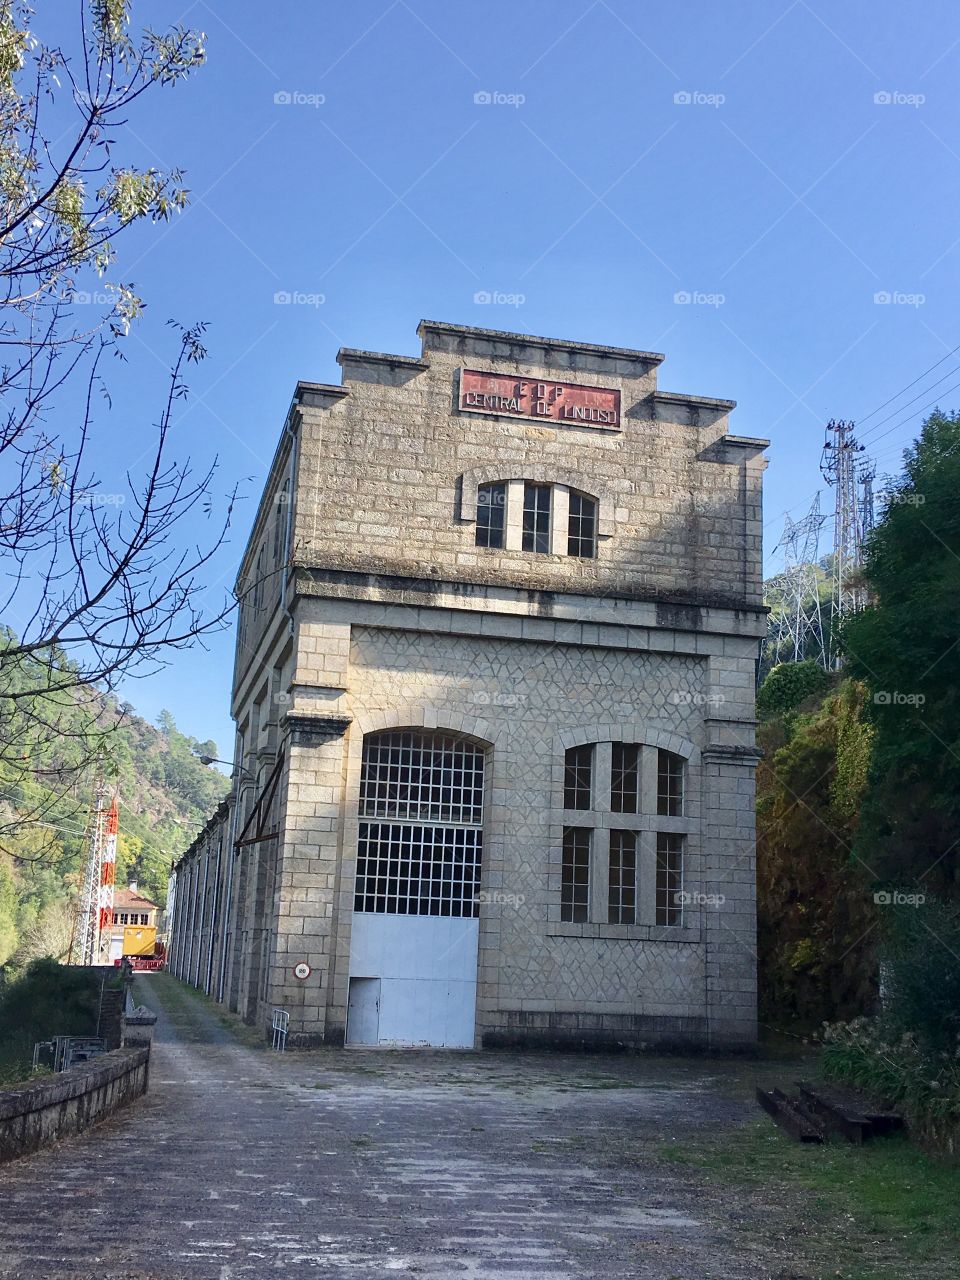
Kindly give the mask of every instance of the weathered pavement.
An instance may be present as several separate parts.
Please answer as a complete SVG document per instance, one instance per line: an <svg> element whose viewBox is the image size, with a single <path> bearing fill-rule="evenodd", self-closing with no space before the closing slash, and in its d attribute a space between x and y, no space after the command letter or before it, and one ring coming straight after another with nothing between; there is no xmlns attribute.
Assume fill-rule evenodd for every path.
<svg viewBox="0 0 960 1280"><path fill-rule="evenodd" d="M782 1253L774 1264L736 1229L744 1209L686 1167L659 1159L664 1142L694 1142L704 1126L734 1126L753 1113L735 1064L634 1058L417 1052L335 1051L278 1056L239 1043L203 1005L167 977L138 976L136 998L160 1012L148 1097L83 1136L0 1169L0 1275L7 1277L96 1277L100 1280L259 1280L263 1277L414 1277L529 1280L652 1276L656 1280L726 1280L798 1274Z"/></svg>

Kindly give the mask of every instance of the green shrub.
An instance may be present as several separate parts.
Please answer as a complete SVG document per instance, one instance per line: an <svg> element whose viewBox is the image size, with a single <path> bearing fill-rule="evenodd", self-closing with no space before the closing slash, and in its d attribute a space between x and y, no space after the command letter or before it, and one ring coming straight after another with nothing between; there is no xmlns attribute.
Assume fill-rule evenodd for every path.
<svg viewBox="0 0 960 1280"><path fill-rule="evenodd" d="M49 958L32 961L17 979L5 986L0 994L0 1062L8 1075L32 1061L33 1046L39 1040L49 1039L57 1035L88 1036L95 1034L100 995L100 979L88 970L64 966Z"/></svg>
<svg viewBox="0 0 960 1280"><path fill-rule="evenodd" d="M919 894L917 905L888 905L889 922L880 951L883 999L883 1022L892 1035L913 1034L923 1052L951 1051L956 1047L960 1033L960 908Z"/></svg>
<svg viewBox="0 0 960 1280"><path fill-rule="evenodd" d="M770 671L759 690L756 703L758 716L762 719L768 719L789 713L797 708L810 697L826 690L831 681L829 674L812 659L800 662L779 664Z"/></svg>

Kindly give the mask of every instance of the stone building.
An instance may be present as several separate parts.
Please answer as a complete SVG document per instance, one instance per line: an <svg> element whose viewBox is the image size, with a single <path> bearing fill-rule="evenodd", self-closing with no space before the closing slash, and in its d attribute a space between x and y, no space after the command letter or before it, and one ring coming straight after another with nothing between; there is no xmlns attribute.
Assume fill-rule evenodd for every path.
<svg viewBox="0 0 960 1280"><path fill-rule="evenodd" d="M291 1043L749 1045L755 1037L754 668L766 617L761 598L761 484L765 441L729 433L731 402L658 390L659 354L423 321L419 357L341 349L342 385L298 383L237 580L241 605L232 700L237 727L234 794L178 863L170 964L175 972L265 1027L276 1007L289 1012Z"/></svg>

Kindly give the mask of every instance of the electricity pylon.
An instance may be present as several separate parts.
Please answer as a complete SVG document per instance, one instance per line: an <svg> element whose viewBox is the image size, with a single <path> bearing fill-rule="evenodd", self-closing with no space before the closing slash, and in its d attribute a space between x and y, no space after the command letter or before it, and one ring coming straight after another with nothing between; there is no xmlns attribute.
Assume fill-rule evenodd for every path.
<svg viewBox="0 0 960 1280"><path fill-rule="evenodd" d="M806 516L796 522L786 515L783 533L775 551L783 551L784 571L773 580L771 596L776 613L777 630L774 643L779 661L785 648L791 661L814 660L826 668L827 657L823 630L817 571L820 532L826 519L821 513L819 493Z"/></svg>
<svg viewBox="0 0 960 1280"><path fill-rule="evenodd" d="M865 474L870 476L864 491L864 499L869 498L872 509L872 474L859 457L864 448L854 437L854 423L843 420L831 420L827 425L820 470L835 494L834 544L829 664L837 668L840 662L835 640L844 617L863 607L865 594L860 576L862 561L864 526L864 512L859 491Z"/></svg>

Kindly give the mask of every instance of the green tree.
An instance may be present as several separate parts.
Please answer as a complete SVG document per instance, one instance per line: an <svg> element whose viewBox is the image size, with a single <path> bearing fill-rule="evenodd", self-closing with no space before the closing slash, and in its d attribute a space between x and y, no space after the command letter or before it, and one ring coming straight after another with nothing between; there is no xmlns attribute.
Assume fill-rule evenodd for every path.
<svg viewBox="0 0 960 1280"><path fill-rule="evenodd" d="M829 675L813 659L800 662L784 662L774 667L763 682L757 696L757 713L762 718L769 718L787 713L796 709L809 698L824 691L831 681Z"/></svg>
<svg viewBox="0 0 960 1280"><path fill-rule="evenodd" d="M960 415L936 412L925 423L917 443L906 451L903 472L891 487L884 513L868 542L865 571L871 594L871 605L846 623L842 637L847 669L870 689L869 714L875 727L868 786L856 842L856 852L894 884L919 884L927 891L956 901L960 895L957 854L960 831L960 492Z"/></svg>
<svg viewBox="0 0 960 1280"><path fill-rule="evenodd" d="M867 690L861 685L847 680L807 714L788 713L761 725L759 740L766 753L758 772L757 835L758 940L761 1016L770 1023L798 1022L812 1029L827 1019L852 1016L869 1010L875 998L875 963L871 941L876 922L871 871L852 854L860 800L865 786L870 729L861 719Z"/></svg>

